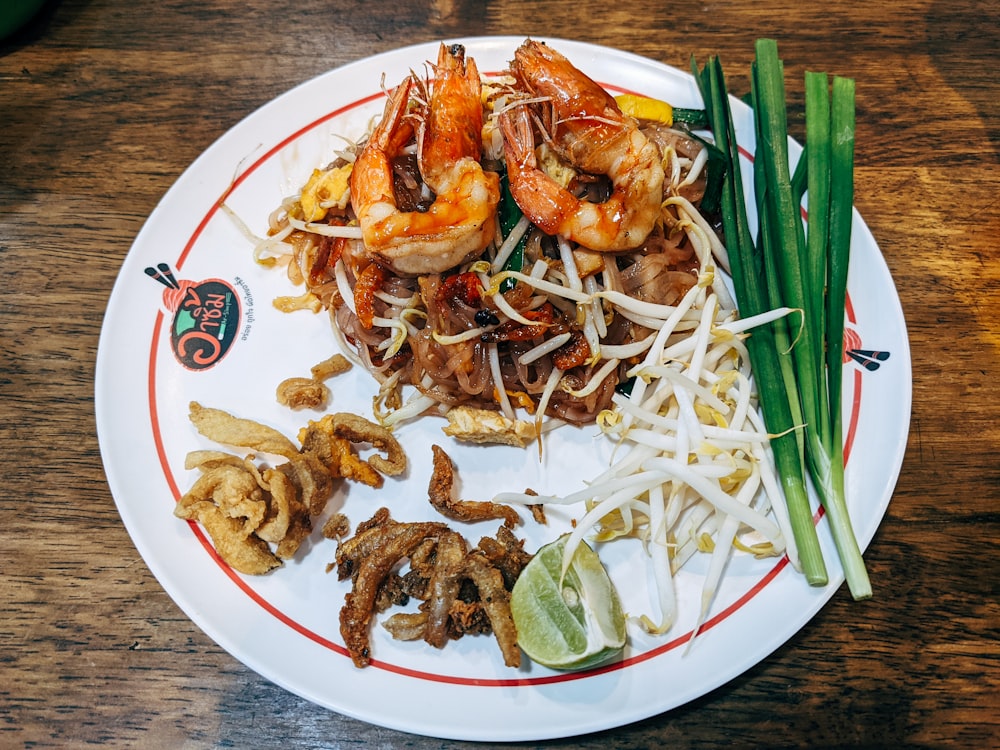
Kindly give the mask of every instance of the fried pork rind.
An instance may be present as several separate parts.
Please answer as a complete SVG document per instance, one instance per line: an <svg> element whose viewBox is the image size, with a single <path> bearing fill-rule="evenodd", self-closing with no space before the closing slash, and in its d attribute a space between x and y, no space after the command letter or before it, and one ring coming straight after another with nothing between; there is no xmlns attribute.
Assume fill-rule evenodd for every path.
<svg viewBox="0 0 1000 750"><path fill-rule="evenodd" d="M521 660L516 631L509 608L510 588L531 556L523 551L523 544L503 525L495 538L484 537L472 551L463 537L443 524L431 522L405 523L394 521L386 508L380 508L373 517L359 526L354 536L339 544L335 564L340 580L351 578L354 585L340 614L341 631L355 664L361 668L370 662L370 626L373 615L415 597L421 601L417 612L395 612L382 623L396 640L422 640L438 648L465 634L494 633L507 666L517 667ZM398 572L404 562L408 557L409 569L403 576Z"/></svg>
<svg viewBox="0 0 1000 750"><path fill-rule="evenodd" d="M338 437L344 438L354 443L367 443L380 450L385 452L386 456L374 455L367 462L376 470L388 476L396 476L405 471L407 464L405 452L400 444L388 429L352 413L340 412L328 416L331 422L333 434Z"/></svg>
<svg viewBox="0 0 1000 750"><path fill-rule="evenodd" d="M331 415L318 422L312 422L300 431L301 449L276 429L192 402L190 406L190 419L202 435L215 441L287 459L273 468L256 464L251 456L244 458L217 450L192 451L185 459L185 468L201 470L202 475L176 505L175 515L204 524L220 557L238 571L250 574L267 573L295 555L312 530L312 519L323 512L339 477L381 486L383 479L375 465L397 473L407 464L400 444L384 429L353 415ZM363 440L387 452L387 457L375 456L365 462L354 451L354 442ZM340 526L342 537L347 535L346 521Z"/></svg>
<svg viewBox="0 0 1000 750"><path fill-rule="evenodd" d="M402 447L389 430L357 415L346 413L327 414L320 421L311 421L299 434L300 443L323 461L331 475L361 482L376 488L382 487L384 480L383 475L395 476L405 471L407 464L406 455ZM357 453L354 446L365 444L385 452L385 456L376 454L364 461Z"/></svg>
<svg viewBox="0 0 1000 750"><path fill-rule="evenodd" d="M255 476L243 466L226 463L217 463L203 469L203 474L180 500L176 510L178 516L189 519L195 517L202 507L210 505L228 518L240 521L238 535L246 538L261 524L267 512L267 502L264 491L256 480Z"/></svg>
<svg viewBox="0 0 1000 750"><path fill-rule="evenodd" d="M291 377L284 380L277 386L276 395L278 403L294 410L305 409L325 409L331 397L330 389L324 384L325 380L350 370L352 366L349 360L341 354L336 354L310 368L310 377Z"/></svg>
<svg viewBox="0 0 1000 750"><path fill-rule="evenodd" d="M282 312L289 313L300 310L308 310L314 313L320 312L323 308L323 304L319 297L308 291L298 296L280 296L275 298L272 303L275 308Z"/></svg>
<svg viewBox="0 0 1000 750"><path fill-rule="evenodd" d="M294 410L305 409L322 409L326 407L330 398L330 390L326 385L312 378L292 377L281 382L276 389L276 396L278 403Z"/></svg>
<svg viewBox="0 0 1000 750"><path fill-rule="evenodd" d="M312 528L309 507L304 503L302 490L289 474L295 474L291 461L275 469L267 468L262 471L249 457L243 459L216 451L197 451L187 455L186 466L201 469L202 475L176 505L175 514L181 518L198 521L206 528L220 557L239 572L255 575L267 573L294 556Z"/></svg>
<svg viewBox="0 0 1000 750"><path fill-rule="evenodd" d="M272 552L267 542L255 533L270 511L270 496L261 485L258 471L248 468L249 461L242 461L235 456L221 457L215 452L205 452L211 454L206 462L199 467L203 473L188 492L180 500L175 508L175 515L182 519L198 521L208 533L219 556L237 571L251 575L262 575L282 565L282 560Z"/></svg>
<svg viewBox="0 0 1000 750"><path fill-rule="evenodd" d="M350 525L348 518L343 513L336 513L329 518L324 524L322 528L322 533L325 539L341 540L345 538L349 535Z"/></svg>
<svg viewBox="0 0 1000 750"><path fill-rule="evenodd" d="M215 505L198 505L190 519L199 522L205 529L211 538L217 553L226 563L239 572L250 575L263 575L282 565L282 561L272 553L268 544L253 534L243 536L243 525L238 519L227 517Z"/></svg>
<svg viewBox="0 0 1000 750"><path fill-rule="evenodd" d="M513 508L488 501L469 501L457 500L453 497L454 469L452 461L446 452L438 445L432 445L433 459L433 471L428 490L430 503L441 513L451 519L466 522L474 522L486 520L502 519L507 527L512 527L520 523L520 517Z"/></svg>
<svg viewBox="0 0 1000 750"><path fill-rule="evenodd" d="M384 483L384 477L368 462L358 456L350 440L335 435L331 414L318 421L310 421L308 425L300 430L299 438L304 450L308 451L322 462L331 476L359 482L375 488L380 488Z"/></svg>
<svg viewBox="0 0 1000 750"><path fill-rule="evenodd" d="M342 374L350 370L352 366L351 362L342 354L336 354L325 360L315 365L311 369L311 375L312 379L321 382L337 375Z"/></svg>
<svg viewBox="0 0 1000 750"><path fill-rule="evenodd" d="M202 406L197 402L190 402L190 419L201 434L214 442L252 449L258 452L281 456L290 459L299 455L299 449L284 435L275 429L247 419L238 418L222 410Z"/></svg>
<svg viewBox="0 0 1000 750"><path fill-rule="evenodd" d="M305 450L279 467L297 487L302 501L311 515L319 515L322 511L333 490L333 479L323 461L313 453Z"/></svg>
<svg viewBox="0 0 1000 750"><path fill-rule="evenodd" d="M239 466L244 465L244 460L236 456L223 451L213 450L199 450L190 452L186 455L184 469L189 470L200 468L210 468L215 465L228 464Z"/></svg>

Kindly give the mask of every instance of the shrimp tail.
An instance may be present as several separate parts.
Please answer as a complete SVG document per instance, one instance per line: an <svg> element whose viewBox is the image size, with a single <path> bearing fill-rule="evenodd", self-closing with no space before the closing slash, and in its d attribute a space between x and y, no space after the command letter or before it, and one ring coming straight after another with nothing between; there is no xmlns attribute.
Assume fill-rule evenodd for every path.
<svg viewBox="0 0 1000 750"><path fill-rule="evenodd" d="M428 184L438 190L437 183L450 166L463 159L480 159L482 147L483 112L481 102L481 81L474 60L466 57L464 46L457 44L447 47L442 43L435 69L436 76L419 140L418 155L421 172Z"/></svg>
<svg viewBox="0 0 1000 750"><path fill-rule="evenodd" d="M413 135L413 129L409 119L411 94L415 84L414 78L410 75L392 92L387 103L386 110L380 123L372 134L380 150L387 154L398 153Z"/></svg>

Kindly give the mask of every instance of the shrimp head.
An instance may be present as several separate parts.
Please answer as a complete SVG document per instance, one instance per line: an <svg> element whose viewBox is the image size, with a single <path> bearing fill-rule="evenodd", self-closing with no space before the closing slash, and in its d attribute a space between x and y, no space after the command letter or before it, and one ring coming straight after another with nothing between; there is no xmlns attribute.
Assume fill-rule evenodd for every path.
<svg viewBox="0 0 1000 750"><path fill-rule="evenodd" d="M481 165L483 115L480 77L473 59L466 59L461 45L441 46L429 98L415 96L421 84L412 74L390 95L384 113L358 157L352 174L351 201L361 226L365 247L372 259L402 275L417 275L443 272L479 255L493 239L499 191L498 174L484 171ZM401 211L394 194L392 161L412 139L416 121L418 169L425 184L434 194L434 200L425 210Z"/></svg>
<svg viewBox="0 0 1000 750"><path fill-rule="evenodd" d="M660 216L664 176L659 149L639 131L634 121L623 115L613 97L559 53L542 43L527 39L516 52L510 69L526 99L500 113L499 118L511 191L518 205L534 224L548 234L559 234L594 251L615 251L633 249L641 245L652 230ZM597 203L581 199L550 178L538 165L535 154L535 125L546 130L548 141L558 154L581 173L607 176L611 182L611 193L607 200Z"/></svg>

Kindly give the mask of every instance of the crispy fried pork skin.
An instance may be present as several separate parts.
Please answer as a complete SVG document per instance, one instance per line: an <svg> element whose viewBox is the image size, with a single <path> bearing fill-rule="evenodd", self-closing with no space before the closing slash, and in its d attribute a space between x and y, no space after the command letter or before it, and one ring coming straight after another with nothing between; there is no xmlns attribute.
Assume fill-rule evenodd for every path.
<svg viewBox="0 0 1000 750"><path fill-rule="evenodd" d="M467 522L501 519L507 527L512 527L520 523L520 518L514 508L487 501L467 501L457 500L453 498L454 470L452 460L440 446L432 444L433 458L433 471L428 490L430 502L441 514L451 519Z"/></svg>
<svg viewBox="0 0 1000 750"><path fill-rule="evenodd" d="M436 547L435 561L428 592L428 603L427 618L424 639L427 643L441 649L449 638L449 613L461 587L467 552L467 545L463 537L455 532L446 532L439 537Z"/></svg>
<svg viewBox="0 0 1000 750"><path fill-rule="evenodd" d="M353 443L367 443L383 451L385 455L374 455L367 461L373 468L385 475L396 476L406 470L407 460L403 447L387 428L352 413L341 412L329 416L334 436L346 439Z"/></svg>
<svg viewBox="0 0 1000 750"><path fill-rule="evenodd" d="M505 665L509 667L520 667L521 651L517 644L517 632L510 609L510 594L504 585L503 576L497 568L493 567L480 551L472 551L466 558L466 572L478 589L480 601L489 619L494 634L503 656Z"/></svg>
<svg viewBox="0 0 1000 750"><path fill-rule="evenodd" d="M276 398L279 404L286 406L294 410L305 409L325 409L331 396L329 388L324 384L311 378L293 377L280 382L276 389Z"/></svg>
<svg viewBox="0 0 1000 750"><path fill-rule="evenodd" d="M340 626L341 634L356 667L366 667L370 661L370 625L381 584L397 565L429 536L440 534L446 530L446 525L438 523L425 522L402 524L386 528L380 543L375 544L370 553L354 561L355 574L352 591L347 594L340 615Z"/></svg>
<svg viewBox="0 0 1000 750"><path fill-rule="evenodd" d="M257 451L282 456L289 459L296 458L300 452L288 438L273 428L250 420L235 417L228 413L218 409L204 407L197 402L192 401L189 406L190 412L188 417L202 435L218 443L250 448Z"/></svg>

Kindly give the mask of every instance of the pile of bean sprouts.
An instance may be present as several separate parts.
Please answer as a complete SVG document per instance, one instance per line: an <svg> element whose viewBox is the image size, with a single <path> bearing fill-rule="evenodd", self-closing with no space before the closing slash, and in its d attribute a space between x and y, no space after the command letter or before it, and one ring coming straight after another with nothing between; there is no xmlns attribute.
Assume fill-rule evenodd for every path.
<svg viewBox="0 0 1000 750"><path fill-rule="evenodd" d="M659 608L658 620L643 614L639 623L649 632L659 634L671 629L678 611L673 575L699 551L711 554L695 632L706 618L732 551L736 548L759 557L787 554L795 564L794 545L768 445L768 436L758 411L743 335L755 326L789 313L783 308L754 319L740 319L722 279L706 256L700 280L677 305L643 306L642 314L654 319L647 324L658 329L641 362L627 372L635 379L630 394L615 393L612 406L598 417L600 428L619 444L613 463L579 491L562 496L507 492L494 496L496 502L571 506L584 502L587 513L577 521L567 544L567 565L578 542L593 534L599 542L627 536L642 538L652 566Z"/></svg>

